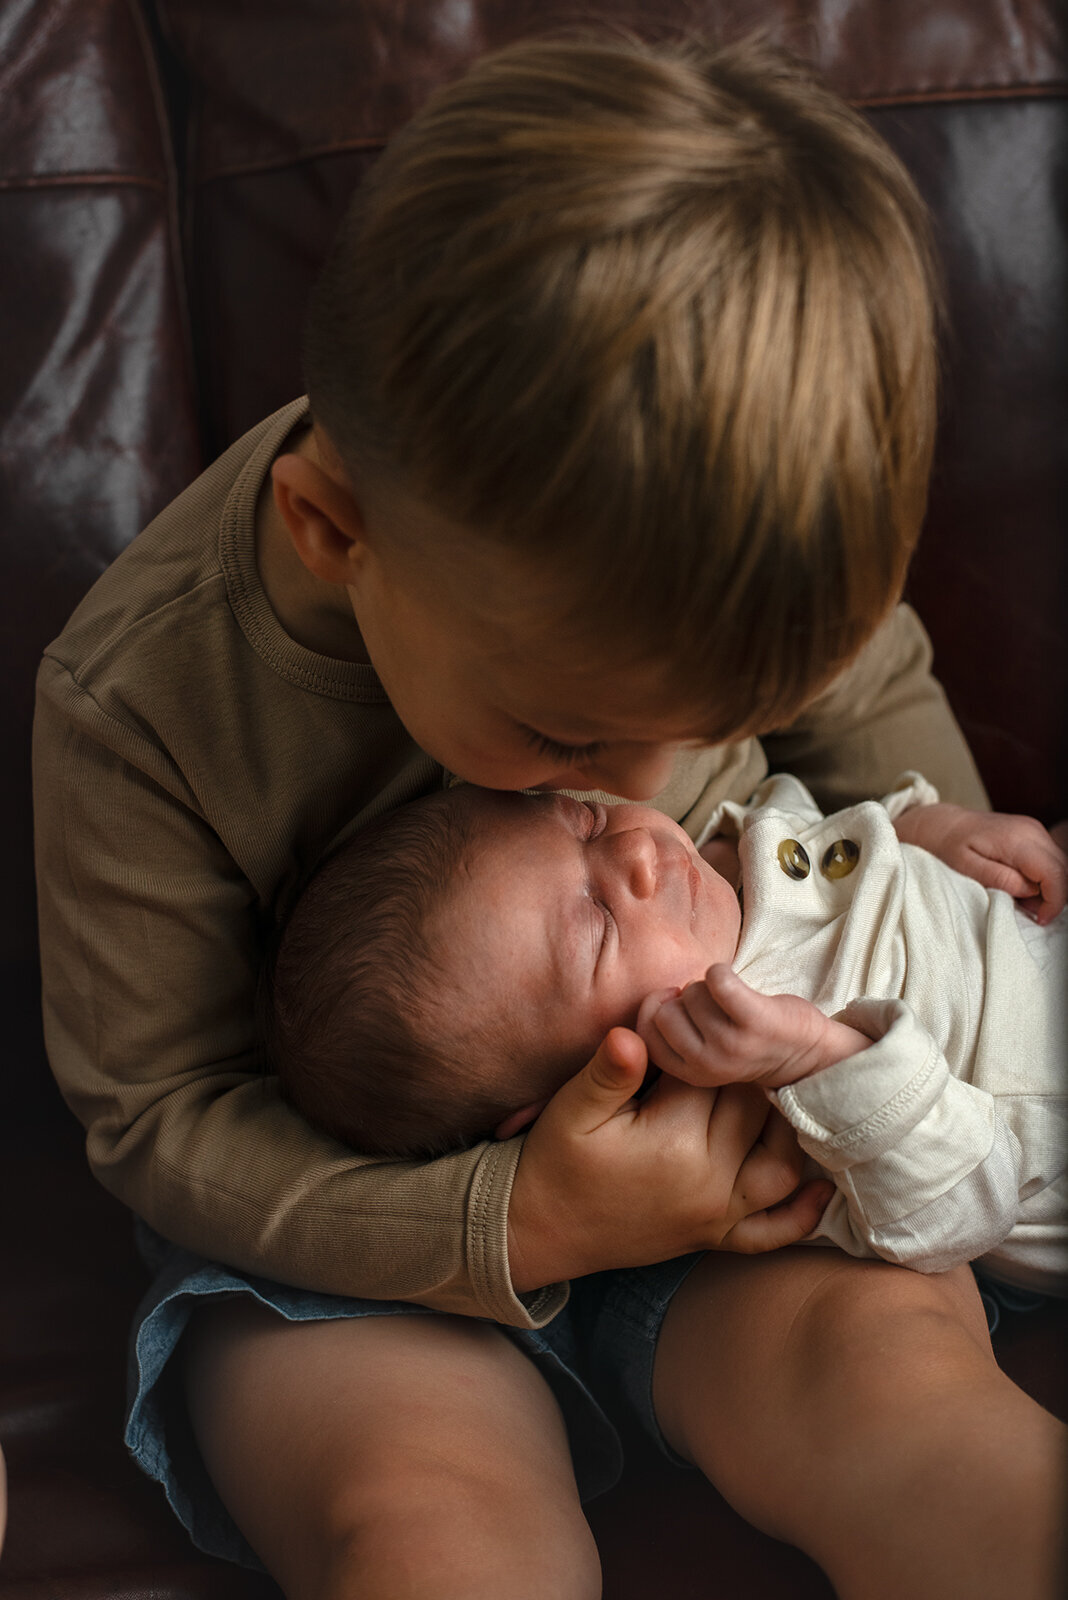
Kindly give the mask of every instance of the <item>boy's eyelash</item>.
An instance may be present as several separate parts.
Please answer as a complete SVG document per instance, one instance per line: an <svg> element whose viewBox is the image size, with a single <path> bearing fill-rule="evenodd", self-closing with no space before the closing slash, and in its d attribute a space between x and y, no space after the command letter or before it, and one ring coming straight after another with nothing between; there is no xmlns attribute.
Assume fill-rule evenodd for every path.
<svg viewBox="0 0 1068 1600"><path fill-rule="evenodd" d="M572 764L583 759L589 759L601 753L605 747L604 742L595 742L579 745L567 745L559 742L532 729L524 729L527 741L538 753L546 758L565 764Z"/></svg>

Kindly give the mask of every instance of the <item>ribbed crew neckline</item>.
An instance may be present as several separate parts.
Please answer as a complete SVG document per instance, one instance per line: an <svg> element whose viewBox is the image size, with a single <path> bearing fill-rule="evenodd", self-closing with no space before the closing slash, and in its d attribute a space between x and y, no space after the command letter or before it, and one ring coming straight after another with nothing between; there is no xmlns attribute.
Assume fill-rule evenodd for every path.
<svg viewBox="0 0 1068 1600"><path fill-rule="evenodd" d="M255 517L259 496L272 462L289 435L308 419L309 408L306 396L284 406L266 421L261 437L235 481L227 497L220 520L219 556L230 606L250 645L274 672L301 689L335 699L388 704L388 698L372 665L322 655L298 643L285 631L274 612L260 578L256 557Z"/></svg>

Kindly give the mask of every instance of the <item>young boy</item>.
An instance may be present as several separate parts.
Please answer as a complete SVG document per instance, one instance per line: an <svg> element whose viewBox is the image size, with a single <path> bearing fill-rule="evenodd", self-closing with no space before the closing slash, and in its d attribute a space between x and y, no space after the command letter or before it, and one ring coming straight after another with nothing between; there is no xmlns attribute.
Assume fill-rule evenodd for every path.
<svg viewBox="0 0 1068 1600"><path fill-rule="evenodd" d="M387 152L357 198L313 300L305 355L309 394L242 438L120 557L79 608L41 667L35 741L37 848L47 1047L100 1179L142 1217L157 1273L138 1318L127 1441L203 1547L271 1570L289 1596L592 1595L598 1586L596 1553L578 1501L619 1471L619 1439L578 1373L566 1280L714 1249L701 1265L647 1269L641 1341L627 1355L641 1414L759 1524L805 1544L846 1596L879 1581L913 1593L1037 1591L1050 1564L1050 1477L1061 1434L992 1364L974 1289L952 1273L918 1298L913 1274L859 1262L847 1284L789 1256L734 1278L721 1248L755 1251L799 1240L818 1220L819 1190L795 1190L800 1158L758 1093L687 1089L627 1129L611 1113L630 1099L645 1062L610 1039L525 1136L420 1164L365 1158L312 1131L261 1073L255 993L268 939L307 870L343 832L441 785L445 770L492 788L573 787L646 798L696 831L722 799L748 796L774 756L803 775L824 804L881 791L911 758L956 802L983 804L981 785L930 671L926 638L897 597L922 515L933 431L934 347L924 218L908 177L862 121L793 68L765 54L532 41L484 61L430 102ZM630 1294L627 1273L583 1285L597 1310L596 1369L608 1373L635 1324L611 1296ZM826 1400L824 1503L803 1494L815 1400ZM865 1364L873 1327L894 1330L893 1378ZM774 1361L777 1316L799 1329L795 1368ZM992 1414L1017 1440L1009 1462L990 1448ZM932 1434L930 1377L946 1375ZM708 1389L710 1350L731 1393ZM760 1400L732 1416L733 1394Z"/></svg>
<svg viewBox="0 0 1068 1600"><path fill-rule="evenodd" d="M867 802L824 818L795 778L767 779L747 806L723 803L704 857L680 828L651 808L455 789L361 831L313 877L285 933L273 971L272 1054L285 1092L311 1123L363 1150L418 1155L513 1132L532 1120L613 1025L638 1029L655 1064L690 1085L758 1082L790 1120L806 1153L835 1177L838 1191L815 1232L846 1250L936 1272L983 1256L985 1270L1020 1287L1068 1292L1068 1213L1063 1066L1068 1033L1068 860L1037 822L942 805L924 781L909 775L881 804ZM1039 929L1001 889L985 889L975 873L1038 899ZM966 878L944 862L948 856L970 869Z"/></svg>

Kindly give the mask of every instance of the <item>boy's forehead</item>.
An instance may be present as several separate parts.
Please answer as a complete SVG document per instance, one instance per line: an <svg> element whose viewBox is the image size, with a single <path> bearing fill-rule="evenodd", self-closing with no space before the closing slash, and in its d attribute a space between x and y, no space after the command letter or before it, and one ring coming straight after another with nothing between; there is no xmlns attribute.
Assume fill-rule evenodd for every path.
<svg viewBox="0 0 1068 1600"><path fill-rule="evenodd" d="M537 623L530 628L497 616L480 635L471 636L472 660L479 656L502 710L529 728L568 744L614 741L655 744L703 740L700 711L693 705L681 705L678 680L666 662L635 659L624 646Z"/></svg>
<svg viewBox="0 0 1068 1600"><path fill-rule="evenodd" d="M426 613L448 630L508 700L507 710L533 727L576 743L612 738L647 743L701 739L700 720L692 707L679 710L678 682L668 662L641 657L625 637L614 637L611 627L575 614L574 583L552 565L471 532L411 495L394 490L375 510L375 521L388 530L387 546L397 539L396 581L417 596Z"/></svg>

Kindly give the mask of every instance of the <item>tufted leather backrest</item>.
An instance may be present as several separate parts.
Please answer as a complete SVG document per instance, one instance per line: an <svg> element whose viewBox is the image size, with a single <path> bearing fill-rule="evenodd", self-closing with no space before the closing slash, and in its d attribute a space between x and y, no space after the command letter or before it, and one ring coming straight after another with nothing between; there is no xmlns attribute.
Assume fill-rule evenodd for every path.
<svg viewBox="0 0 1068 1600"><path fill-rule="evenodd" d="M197 472L200 460L193 378L186 331L174 215L174 186L153 54L140 12L126 0L5 0L0 6L0 503L4 579L0 590L0 821L9 849L0 923L0 1003L8 1062L40 1061L31 841L29 747L34 676L41 651L94 580L145 522ZM44 1082L25 1073L18 1088ZM9 1073L0 1095L13 1092Z"/></svg>
<svg viewBox="0 0 1068 1600"><path fill-rule="evenodd" d="M1068 464L1068 349L1065 336L1068 222L1063 202L1068 84L1054 0L673 0L586 5L519 0L82 0L0 0L0 471L5 549L2 727L8 749L0 816L16 848L2 927L6 1013L36 1040L27 764L30 682L39 651L104 564L210 457L268 410L299 393L298 335L306 292L350 191L387 139L429 92L483 51L524 33L595 16L657 34L683 27L730 37L757 26L815 61L835 87L862 107L909 164L932 208L946 273L948 311L942 431L927 528L910 590L935 640L938 665L998 806L1068 815L1068 775L1061 729L1068 703L1068 548L1062 522Z"/></svg>

